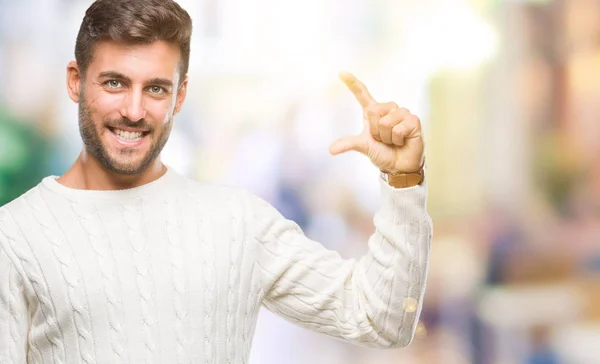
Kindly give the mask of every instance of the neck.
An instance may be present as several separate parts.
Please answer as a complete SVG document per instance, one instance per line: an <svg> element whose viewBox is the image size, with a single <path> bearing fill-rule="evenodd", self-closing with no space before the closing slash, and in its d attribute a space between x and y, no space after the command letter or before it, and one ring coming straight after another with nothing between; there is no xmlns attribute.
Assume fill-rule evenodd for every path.
<svg viewBox="0 0 600 364"><path fill-rule="evenodd" d="M154 161L144 170L137 174L122 174L108 170L97 160L92 156L83 150L75 162L67 172L56 180L61 184L70 188L84 190L120 190L138 187L156 180L166 173L166 168L159 158Z"/></svg>

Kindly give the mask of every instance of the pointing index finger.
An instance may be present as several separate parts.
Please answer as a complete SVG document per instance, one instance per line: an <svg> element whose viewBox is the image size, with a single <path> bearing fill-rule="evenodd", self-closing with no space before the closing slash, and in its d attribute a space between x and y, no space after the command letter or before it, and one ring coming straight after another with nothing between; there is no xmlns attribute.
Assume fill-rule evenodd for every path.
<svg viewBox="0 0 600 364"><path fill-rule="evenodd" d="M365 108L377 102L369 92L366 86L352 74L348 72L340 72L339 77L350 90L354 95L357 100L361 105L364 109Z"/></svg>

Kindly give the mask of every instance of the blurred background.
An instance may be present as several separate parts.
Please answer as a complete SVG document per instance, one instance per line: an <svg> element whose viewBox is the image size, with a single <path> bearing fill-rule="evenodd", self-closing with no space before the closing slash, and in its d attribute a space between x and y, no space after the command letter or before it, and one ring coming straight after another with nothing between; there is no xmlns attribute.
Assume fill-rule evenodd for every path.
<svg viewBox="0 0 600 364"><path fill-rule="evenodd" d="M202 181L215 181L242 187L268 200L287 217L296 221L308 236L349 258L366 253L366 242L373 229L372 217L379 204L378 173L366 158L353 152L331 158L327 148L336 138L361 131L361 108L337 78L338 70L353 71L380 101L395 101L422 117L427 143L429 207L435 227L426 299L416 338L410 348L388 351L361 349L294 326L263 309L251 353L252 363L423 363L525 363L529 364L600 363L600 157L600 0L302 0L180 0L195 21L188 98L163 154L164 161L181 173ZM37 184L43 176L63 174L82 148L77 125L77 108L66 95L65 66L72 58L76 34L89 0L0 0L0 206Z"/></svg>

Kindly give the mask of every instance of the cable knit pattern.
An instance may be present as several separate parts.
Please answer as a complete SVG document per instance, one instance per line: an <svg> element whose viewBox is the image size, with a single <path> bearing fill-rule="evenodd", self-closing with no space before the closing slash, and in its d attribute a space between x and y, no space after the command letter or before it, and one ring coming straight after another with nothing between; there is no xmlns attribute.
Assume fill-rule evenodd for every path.
<svg viewBox="0 0 600 364"><path fill-rule="evenodd" d="M396 190L381 182L382 204L374 218L375 230L368 242L370 248L364 258L344 260L338 254L307 238L295 223L286 219L265 201L238 188L196 183L170 170L155 181L134 189L115 191L95 191L73 190L58 183L55 176L48 177L20 198L0 208L0 363L99 363L247 363L260 306L265 307L304 327L362 345L384 348L408 345L414 334L424 294L432 227L426 208L426 185Z"/></svg>
<svg viewBox="0 0 600 364"><path fill-rule="evenodd" d="M187 278L184 265L185 253L181 245L181 221L182 217L179 208L180 204L168 199L165 202L167 232L167 236L169 244L169 259L171 263L172 273L172 281L174 294L173 301L175 312L175 317L176 357L178 363L184 363L188 361L187 344L187 335L188 329L186 325L189 314L189 309L186 298L188 287Z"/></svg>
<svg viewBox="0 0 600 364"><path fill-rule="evenodd" d="M217 284L215 248L215 242L209 240L213 236L206 236L206 231L217 231L206 225L208 224L212 225L214 216L212 215L207 216L206 212L201 212L198 228L201 230L197 233L202 236L201 241L202 260L201 264L202 268L202 277L205 295L203 295L204 299L203 305L204 315L204 355L206 364L215 363L215 355L214 344L216 329L215 324L216 319L215 315L218 307L217 302L218 291ZM202 204L202 200L198 199L195 202ZM200 211L204 211L200 205ZM214 208L217 206L210 206Z"/></svg>
<svg viewBox="0 0 600 364"><path fill-rule="evenodd" d="M25 355L22 349L27 322L25 318L26 314L20 301L23 297L23 283L15 267L6 253L6 252L0 249L0 307L5 307L5 312L0 311L0 321L4 323L0 328L0 333L5 332L4 338L0 336L0 363L19 363L24 361ZM1 349L4 345L4 350Z"/></svg>
<svg viewBox="0 0 600 364"><path fill-rule="evenodd" d="M65 283L73 319L78 338L77 347L83 363L94 363L94 347L92 335L85 324L90 320L85 297L80 287L82 280L80 272L71 248L66 240L64 232L60 230L60 226L52 214L47 214L48 208L43 198L39 189L24 197L24 201L31 210L36 224L42 229L44 238L52 245L52 250L54 257L59 264L61 273Z"/></svg>
<svg viewBox="0 0 600 364"><path fill-rule="evenodd" d="M248 299L246 303L246 309L244 317L244 335L242 343L245 353L242 359L242 363L247 363L249 358L248 357L252 341L252 337L255 329L260 305L264 295L262 287L257 283L253 283L251 287Z"/></svg>
<svg viewBox="0 0 600 364"><path fill-rule="evenodd" d="M144 362L149 363L155 363L156 339L155 331L156 327L155 296L153 292L153 283L151 279L152 272L149 265L150 261L148 257L149 253L146 248L146 239L142 220L141 199L136 199L134 203L130 205L127 204L123 205L123 219L127 227L127 235L133 250L133 262L136 272L136 281L140 296L140 307L142 315L142 328L144 344Z"/></svg>
<svg viewBox="0 0 600 364"><path fill-rule="evenodd" d="M28 278L35 292L39 309L39 313L35 312L38 317L40 312L44 323L45 324L38 328L29 339L40 359L45 356L54 363L65 363L65 349L63 331L57 321L57 316L53 302L49 292L47 281L36 258L30 249L30 247L23 234L23 230L17 224L15 220L15 215L11 215L10 211L3 211L0 220L0 230L6 238L6 249L11 249L27 273ZM23 196L25 197L35 191L31 191ZM27 227L31 226L28 222Z"/></svg>
<svg viewBox="0 0 600 364"><path fill-rule="evenodd" d="M104 234L104 227L101 219L94 205L88 204L81 204L74 200L70 200L70 205L78 221L85 232L88 244L92 248L97 261L102 280L102 286L105 297L108 322L110 329L108 333L113 354L114 354L113 360L120 362L125 361L125 351L124 340L126 339L123 332L122 321L120 295L114 260L110 253L110 245L108 240Z"/></svg>
<svg viewBox="0 0 600 364"><path fill-rule="evenodd" d="M11 339L9 343L9 359L14 362L16 362L18 353L18 348L16 347L16 343L23 342L22 337L19 331L18 323L23 321L23 315L18 311L17 296L19 292L13 279L10 279L12 274L14 274L14 269L11 264L7 278L9 278L9 288L8 313L10 314L9 321L9 331Z"/></svg>
<svg viewBox="0 0 600 364"><path fill-rule="evenodd" d="M9 267L8 273L6 276L8 283L8 307L7 311L9 315L8 318L8 329L11 339L7 346L8 346L8 359L15 363L17 354L16 343L23 342L18 330L17 325L18 322L22 321L22 318L16 310L16 299L17 291L15 288L15 283L11 276L14 274L14 269L10 263L5 260L4 263ZM2 303L6 306L6 301Z"/></svg>
<svg viewBox="0 0 600 364"><path fill-rule="evenodd" d="M238 303L240 276L243 252L243 236L239 236L244 232L240 228L240 224L243 218L241 209L237 208L237 203L230 195L228 198L229 209L232 213L230 223L231 225L230 232L231 230L230 263L227 302L227 328L226 341L227 351L226 364L230 364L234 358L235 346L235 330L236 328L235 315Z"/></svg>

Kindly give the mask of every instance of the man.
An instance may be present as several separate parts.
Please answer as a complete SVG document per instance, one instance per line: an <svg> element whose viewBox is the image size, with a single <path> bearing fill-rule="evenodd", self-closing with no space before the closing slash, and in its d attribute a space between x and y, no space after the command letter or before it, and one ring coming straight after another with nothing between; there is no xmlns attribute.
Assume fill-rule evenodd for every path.
<svg viewBox="0 0 600 364"><path fill-rule="evenodd" d="M191 27L190 16L171 0L98 0L87 10L76 41L75 58L67 67L67 87L70 98L79 105L79 124L84 147L76 162L62 177L49 176L27 193L0 209L0 363L246 363L260 304L304 327L359 344L383 348L407 346L412 339L423 299L432 227L426 208L426 187L423 181L423 141L419 119L394 103L376 103L362 83L348 73L340 75L364 108L365 128L360 135L345 137L333 143L329 151L334 155L352 150L366 154L382 172L382 204L374 219L376 230L369 240L369 253L360 260L342 260L339 255L306 238L295 223L285 219L268 203L240 189L199 184L175 173L162 163L159 156L186 96Z"/></svg>

